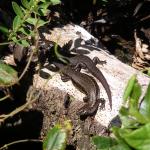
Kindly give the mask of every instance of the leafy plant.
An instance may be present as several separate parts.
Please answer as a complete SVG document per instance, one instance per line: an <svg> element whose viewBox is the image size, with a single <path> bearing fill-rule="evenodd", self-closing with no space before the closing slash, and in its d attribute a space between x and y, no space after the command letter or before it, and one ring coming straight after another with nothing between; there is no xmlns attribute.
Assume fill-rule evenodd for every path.
<svg viewBox="0 0 150 150"><path fill-rule="evenodd" d="M49 22L42 19L40 18L47 15L50 11L48 8L50 5L55 5L60 3L60 1L58 0L21 0L22 6L19 6L16 2L12 2L12 6L16 16L13 21L12 29L10 30L5 27L1 26L0 25L0 30L2 31L8 35L8 41L13 42L17 44L21 45L25 47L32 46L34 45L34 48L32 49L32 53L36 53L37 51L39 37L38 28L39 28ZM2 76L3 86L5 86L6 81L7 83L7 87L10 83L10 85L12 85L12 81L11 80L9 84L8 82L8 76ZM9 69L5 64L5 70L10 70L10 66ZM10 77L14 79L15 81L14 77L9 74L9 79ZM2 62L1 66L4 66ZM5 72L1 72L1 74L3 73ZM33 41L33 43L30 42ZM17 82L17 77L16 80Z"/></svg>
<svg viewBox="0 0 150 150"><path fill-rule="evenodd" d="M47 135L43 143L43 150L64 150L66 145L66 139L68 134L71 130L71 128L72 128L69 120L67 121L65 121L63 125L58 124L53 127L50 131L48 131Z"/></svg>
<svg viewBox="0 0 150 150"><path fill-rule="evenodd" d="M133 149L140 150L146 150L150 149L150 84L149 84L146 92L144 97L143 97L142 101L140 101L141 93L141 87L137 80L136 75L133 75L128 82L128 84L125 90L123 97L124 101L123 105L120 110L119 115L122 122L122 124L121 128L115 126L111 128L111 130L114 136L114 138L108 137L101 137L97 136L93 137L93 141L97 148L98 149L122 150L129 150Z"/></svg>
<svg viewBox="0 0 150 150"><path fill-rule="evenodd" d="M12 2L13 9L16 14L16 16L13 21L13 25L9 35L9 40L13 40L15 43L20 44L26 47L27 46L29 46L29 44L27 40L29 37L33 37L36 38L37 34L37 29L42 26L49 22L50 21L45 21L39 17L46 16L49 12L49 11L48 7L51 5L55 5L61 2L58 0L21 0L22 6L19 6L16 2ZM21 32L21 37L18 37L18 36ZM35 30L32 29L34 28Z"/></svg>
<svg viewBox="0 0 150 150"><path fill-rule="evenodd" d="M17 73L13 68L6 64L2 63L0 63L0 87L4 87L10 85L11 85L17 81L18 80Z"/></svg>
<svg viewBox="0 0 150 150"><path fill-rule="evenodd" d="M23 71L19 77L18 77L17 73L11 66L7 65L2 62L0 62L0 89L2 86L2 91L4 87L9 87L19 82L27 71L31 61L34 54L37 55L38 50L39 38L39 28L43 26L47 23L50 21L46 21L43 19L50 11L48 7L51 5L55 5L60 3L60 0L21 0L21 2L22 6L19 6L16 2L12 2L12 6L14 11L16 15L13 21L11 30L6 28L7 27L0 26L0 30L7 35L8 39L8 42L2 43L0 43L0 45L11 44L18 44L24 47L29 47L30 45L30 49L28 61ZM22 108L16 111L12 111L12 114L2 115L0 117L0 122L3 121L10 116L11 116L21 111L23 107ZM1 101L9 97L9 95L6 96L0 99L0 101Z"/></svg>

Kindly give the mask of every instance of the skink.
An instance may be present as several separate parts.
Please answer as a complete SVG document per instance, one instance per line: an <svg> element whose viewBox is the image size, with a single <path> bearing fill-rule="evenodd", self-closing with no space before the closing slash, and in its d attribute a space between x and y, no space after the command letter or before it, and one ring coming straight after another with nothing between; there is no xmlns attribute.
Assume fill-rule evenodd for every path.
<svg viewBox="0 0 150 150"><path fill-rule="evenodd" d="M104 104L104 102L101 98L100 100L100 90L98 85L94 79L90 76L84 73L77 71L70 66L69 65L65 66L62 64L54 62L54 65L59 68L61 73L63 74L62 78L64 82L69 80L70 78L73 83L79 90L85 94L86 94L86 98L85 96L83 100L87 103L81 108L79 110L77 113L78 115L83 116L90 116L94 114L97 110L99 106L100 103Z"/></svg>
<svg viewBox="0 0 150 150"><path fill-rule="evenodd" d="M101 82L107 93L109 100L111 110L112 108L112 97L110 88L107 82L107 81L102 73L96 66L96 62L94 63L88 56L82 55L77 55L73 57L68 57L67 60L69 60L70 65L75 67L76 68L87 68L91 74L95 77ZM98 61L99 61L97 57L93 58Z"/></svg>

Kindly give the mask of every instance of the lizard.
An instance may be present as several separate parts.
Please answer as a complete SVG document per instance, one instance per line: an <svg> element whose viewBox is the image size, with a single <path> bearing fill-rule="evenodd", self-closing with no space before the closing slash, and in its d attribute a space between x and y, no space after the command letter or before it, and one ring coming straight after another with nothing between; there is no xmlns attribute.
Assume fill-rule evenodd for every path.
<svg viewBox="0 0 150 150"><path fill-rule="evenodd" d="M110 88L108 83L107 82L107 81L102 73L96 66L97 63L101 63L105 61L101 61L97 58L99 57L94 57L92 62L92 60L88 57L88 56L80 54L81 55L77 54L78 55L70 54L66 53L66 49L70 49L68 48L72 43L72 41L71 41L63 47L62 48L56 43L53 42L54 47L53 45L54 52L57 56L57 58L63 62L63 63L68 64L68 63L73 67L76 69L80 70L82 68L87 68L91 74L99 80L102 84L104 88L105 89L109 99L110 107L112 110L112 97ZM60 53L58 52L58 48L62 53L62 49L68 56L68 57L64 56ZM72 57L69 57L70 55ZM53 52L52 50L51 52Z"/></svg>
<svg viewBox="0 0 150 150"><path fill-rule="evenodd" d="M86 102L86 104L78 110L77 115L82 116L91 116L95 114L98 108L100 103L101 103L101 107L103 108L105 103L104 104L104 100L100 98L100 90L98 85L94 79L90 76L84 73L82 73L77 70L76 70L69 65L66 66L62 64L55 62L54 61L54 65L59 68L61 73L62 73L61 78L63 82L65 82L69 80L71 80L74 85L83 93L86 95L83 99L84 102Z"/></svg>
<svg viewBox="0 0 150 150"><path fill-rule="evenodd" d="M85 68L83 69L87 68L91 74L95 77L101 82L107 93L109 100L111 110L112 108L112 97L110 88L108 83L107 82L107 81L102 73L96 66L97 63L101 63L103 62L99 60L98 57L94 57L93 60L93 62L88 56L82 55L77 55L73 57L68 57L67 60L68 60L70 65L73 66L74 66L75 70L77 68L82 69L80 68Z"/></svg>

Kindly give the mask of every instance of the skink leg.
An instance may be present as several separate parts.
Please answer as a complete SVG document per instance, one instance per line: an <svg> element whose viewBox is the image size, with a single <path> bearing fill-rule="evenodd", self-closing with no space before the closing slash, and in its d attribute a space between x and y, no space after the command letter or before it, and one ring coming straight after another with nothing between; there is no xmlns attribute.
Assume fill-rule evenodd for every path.
<svg viewBox="0 0 150 150"><path fill-rule="evenodd" d="M89 100L89 99L86 95L84 98L83 96L83 101L86 102L90 101Z"/></svg>
<svg viewBox="0 0 150 150"><path fill-rule="evenodd" d="M78 71L82 70L80 69L83 68L81 69L86 69L86 65L83 63L78 63L75 67L74 65L74 69Z"/></svg>
<svg viewBox="0 0 150 150"><path fill-rule="evenodd" d="M70 95L67 93L64 98L64 106L66 109L69 108L71 102Z"/></svg>
<svg viewBox="0 0 150 150"><path fill-rule="evenodd" d="M69 76L61 74L61 79L63 82L67 82L68 81L72 79L69 77Z"/></svg>
<svg viewBox="0 0 150 150"><path fill-rule="evenodd" d="M105 109L105 102L106 102L104 98L101 98L97 100L99 101L101 105L100 104L100 109L103 110Z"/></svg>
<svg viewBox="0 0 150 150"><path fill-rule="evenodd" d="M78 110L77 115L82 116L80 117L84 116L88 117L89 116L94 116L96 113L98 109L99 105L99 101L95 102L95 104L91 107L88 102L87 104L86 104Z"/></svg>
<svg viewBox="0 0 150 150"><path fill-rule="evenodd" d="M96 113L98 109L100 102L101 104L100 108L103 109L105 108L105 100L102 98L98 99L97 99L95 103L94 103L92 107L89 103L86 104L78 110L77 115L84 116L88 116L86 117L90 116L94 116Z"/></svg>
<svg viewBox="0 0 150 150"><path fill-rule="evenodd" d="M106 64L106 61L101 61L98 57L94 57L93 60L93 61L95 65L99 64L103 65Z"/></svg>

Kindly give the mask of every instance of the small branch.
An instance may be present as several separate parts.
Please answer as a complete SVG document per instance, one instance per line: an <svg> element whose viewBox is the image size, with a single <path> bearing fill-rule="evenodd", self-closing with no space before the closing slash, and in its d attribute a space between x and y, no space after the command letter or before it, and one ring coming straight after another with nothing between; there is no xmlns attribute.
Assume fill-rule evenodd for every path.
<svg viewBox="0 0 150 150"><path fill-rule="evenodd" d="M149 15L145 17L141 19L140 20L140 21L144 21L150 18L150 15Z"/></svg>
<svg viewBox="0 0 150 150"><path fill-rule="evenodd" d="M12 145L20 143L31 142L44 142L42 140L36 139L23 139L25 140L20 140L9 143L4 145L5 146L0 147L0 150L6 149L7 148Z"/></svg>
<svg viewBox="0 0 150 150"><path fill-rule="evenodd" d="M0 123L3 122L10 117L12 117L18 113L22 111L26 108L31 104L35 102L39 97L42 92L42 90L40 91L39 92L33 99L34 94L34 90L32 90L30 95L27 99L27 102L23 105L17 108L8 114L6 114L0 115ZM52 78L50 77L45 81L45 85L44 83L43 88L47 85L48 81Z"/></svg>
<svg viewBox="0 0 150 150"><path fill-rule="evenodd" d="M37 52L39 41L39 36L37 27L37 23L34 28L34 33L36 33L35 40L34 38L35 44L35 48L31 50L33 51L31 53L27 64L19 78L19 82L20 81L26 72L30 64L34 53ZM36 19L36 14L35 17ZM37 22L38 24L38 21Z"/></svg>
<svg viewBox="0 0 150 150"><path fill-rule="evenodd" d="M4 43L0 43L0 46L5 45L7 45L12 43L14 42L2 42Z"/></svg>
<svg viewBox="0 0 150 150"><path fill-rule="evenodd" d="M23 105L14 110L10 113L6 115L5 114L0 116L0 122L4 122L7 118L11 117L23 110L27 107L32 103L35 102L41 93L40 91L33 100L32 97L32 95L29 100L27 100L27 102ZM33 96L34 92L34 91L31 92L33 92L32 94Z"/></svg>
<svg viewBox="0 0 150 150"><path fill-rule="evenodd" d="M29 58L28 62L24 69L17 82L19 82L25 74L31 62L34 52L32 51Z"/></svg>
<svg viewBox="0 0 150 150"><path fill-rule="evenodd" d="M5 96L0 99L0 102L10 97L10 95L9 94Z"/></svg>
<svg viewBox="0 0 150 150"><path fill-rule="evenodd" d="M10 42L6 42L0 43L0 46L4 45L13 44L15 42L12 41L8 41ZM28 36L24 36L26 37L21 38L15 41L18 42L22 40L28 39Z"/></svg>
<svg viewBox="0 0 150 150"><path fill-rule="evenodd" d="M13 116L23 110L27 107L32 103L35 102L41 93L40 91L36 96L36 97L33 98L34 92L33 90L29 99L27 99L27 102L25 104L14 110L8 114L0 115L0 122L2 122L6 120L8 118ZM33 48L29 58L28 62L19 78L14 84L18 83L22 78L25 74L30 64L34 53L37 52L38 48L39 38L38 29L37 31L37 27L35 24L34 32L35 32L37 36L34 37L36 37L35 40L35 48ZM47 83L46 81L45 86Z"/></svg>

